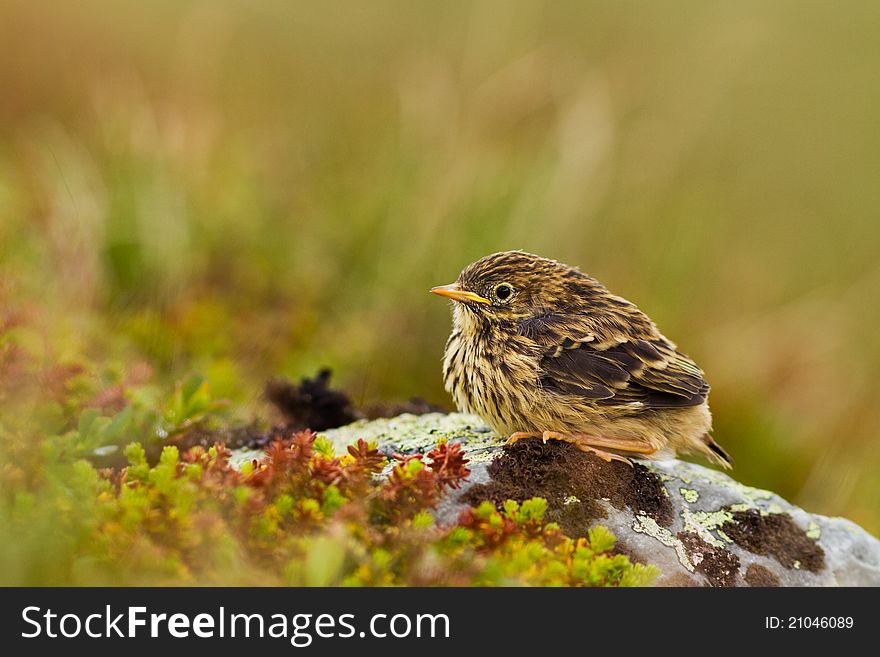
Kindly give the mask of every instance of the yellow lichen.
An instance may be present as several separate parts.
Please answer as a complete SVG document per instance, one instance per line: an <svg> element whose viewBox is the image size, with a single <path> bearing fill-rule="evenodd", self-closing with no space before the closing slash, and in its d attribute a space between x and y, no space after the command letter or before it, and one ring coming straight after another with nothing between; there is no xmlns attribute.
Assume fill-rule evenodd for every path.
<svg viewBox="0 0 880 657"><path fill-rule="evenodd" d="M692 504L696 503L699 499L699 494L698 490L681 487L679 491L684 500L689 503Z"/></svg>

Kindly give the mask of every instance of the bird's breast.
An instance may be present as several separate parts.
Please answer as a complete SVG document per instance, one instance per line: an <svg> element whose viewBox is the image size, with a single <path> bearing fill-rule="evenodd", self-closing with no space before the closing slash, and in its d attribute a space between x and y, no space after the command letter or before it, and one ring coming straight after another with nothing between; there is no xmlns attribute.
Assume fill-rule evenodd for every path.
<svg viewBox="0 0 880 657"><path fill-rule="evenodd" d="M444 385L460 411L479 415L498 433L510 433L522 424L522 418L535 402L529 391L535 392L537 376L537 360L531 356L527 345L513 344L508 340L486 336L466 336L460 331L454 330L447 343L444 361Z"/></svg>

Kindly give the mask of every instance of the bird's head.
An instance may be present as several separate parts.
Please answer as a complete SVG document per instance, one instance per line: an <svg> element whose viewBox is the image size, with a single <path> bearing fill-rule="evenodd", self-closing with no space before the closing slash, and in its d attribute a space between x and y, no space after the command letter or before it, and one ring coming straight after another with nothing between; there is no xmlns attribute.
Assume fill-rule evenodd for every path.
<svg viewBox="0 0 880 657"><path fill-rule="evenodd" d="M506 322L523 320L563 309L571 303L575 295L573 284L581 283L587 278L576 269L552 260L521 251L507 251L486 256L469 265L463 270L455 283L432 288L431 292L451 299L456 302L455 315L463 321Z"/></svg>

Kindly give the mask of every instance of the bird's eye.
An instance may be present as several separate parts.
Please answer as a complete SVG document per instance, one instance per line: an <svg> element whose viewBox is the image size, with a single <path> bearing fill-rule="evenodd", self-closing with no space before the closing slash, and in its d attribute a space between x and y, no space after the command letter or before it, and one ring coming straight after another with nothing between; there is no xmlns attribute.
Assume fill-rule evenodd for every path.
<svg viewBox="0 0 880 657"><path fill-rule="evenodd" d="M513 294L513 289L508 283L503 283L496 286L495 291L495 295L498 300L503 302L509 300Z"/></svg>

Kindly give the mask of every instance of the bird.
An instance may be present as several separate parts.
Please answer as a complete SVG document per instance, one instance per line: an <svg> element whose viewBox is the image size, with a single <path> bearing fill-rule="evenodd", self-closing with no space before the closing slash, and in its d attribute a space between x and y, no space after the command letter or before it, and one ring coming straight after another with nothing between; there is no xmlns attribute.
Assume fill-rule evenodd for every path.
<svg viewBox="0 0 880 657"><path fill-rule="evenodd" d="M453 301L453 329L446 343L443 364L444 385L460 411L480 416L496 434L508 437L508 444L531 438L566 441L609 462L615 460L633 465L631 459L664 460L680 454L697 454L724 468L732 468L732 459L711 435L712 419L708 404L710 387L697 363L680 351L636 305L612 293L597 280L569 265L522 251L506 251L488 255L463 268L455 283L431 288L431 292Z"/></svg>

